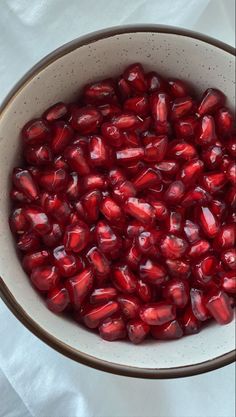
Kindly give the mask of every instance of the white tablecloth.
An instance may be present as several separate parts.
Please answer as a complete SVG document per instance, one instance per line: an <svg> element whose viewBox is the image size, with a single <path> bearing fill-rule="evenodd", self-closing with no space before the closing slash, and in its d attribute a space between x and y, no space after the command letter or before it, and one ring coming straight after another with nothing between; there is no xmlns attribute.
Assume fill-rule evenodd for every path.
<svg viewBox="0 0 236 417"><path fill-rule="evenodd" d="M44 344L23 327L0 300L0 417L155 417L234 417L235 413L234 399L235 379L234 364L207 374L189 378L161 381L132 379L103 373L78 364L62 356ZM80 35L105 27L131 23L159 23L186 27L206 33L230 44L234 44L234 0L85 0L1 0L0 11L0 101L18 79L35 63L48 52Z"/></svg>

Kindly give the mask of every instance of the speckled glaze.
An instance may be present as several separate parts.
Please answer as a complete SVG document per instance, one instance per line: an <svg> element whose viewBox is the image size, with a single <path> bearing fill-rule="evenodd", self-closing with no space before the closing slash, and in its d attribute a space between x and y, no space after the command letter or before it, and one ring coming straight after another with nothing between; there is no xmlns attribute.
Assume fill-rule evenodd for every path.
<svg viewBox="0 0 236 417"><path fill-rule="evenodd" d="M228 105L232 107L235 101L235 72L232 48L194 33L171 28L153 26L147 27L116 28L111 30L99 32L77 40L63 47L43 60L17 85L4 102L0 116L0 246L0 289L4 300L15 314L27 327L50 345L64 354L78 361L97 368L116 373L133 376L157 378L184 376L208 371L233 361L235 344L235 322L225 326L211 324L197 335L186 337L177 341L165 342L148 341L140 346L135 346L127 342L110 343L102 340L96 335L62 316L56 316L46 308L43 301L32 287L19 262L8 225L9 205L8 193L10 184L9 176L13 166L19 162L20 144L19 132L21 128L29 119L39 116L47 107L60 100L67 101L76 100L83 85L94 80L120 74L128 64L138 61L142 63L146 70L155 70L165 76L179 77L191 81L197 88L199 93L211 86L222 89L228 98Z"/></svg>

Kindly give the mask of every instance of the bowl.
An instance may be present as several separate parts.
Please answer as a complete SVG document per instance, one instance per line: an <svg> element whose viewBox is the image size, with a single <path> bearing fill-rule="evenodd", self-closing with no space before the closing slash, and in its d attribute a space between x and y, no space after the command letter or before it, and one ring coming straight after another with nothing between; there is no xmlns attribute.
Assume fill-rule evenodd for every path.
<svg viewBox="0 0 236 417"><path fill-rule="evenodd" d="M19 320L37 336L58 351L72 359L95 368L117 374L145 378L167 378L182 377L206 372L230 363L235 359L235 322L225 326L210 324L197 335L185 337L177 341L163 342L149 341L138 346L125 341L110 343L100 339L98 335L88 331L76 323L62 316L55 315L46 308L42 299L32 287L20 264L8 224L10 176L12 168L19 162L20 146L19 131L26 121L40 115L44 109L58 101L73 101L77 96L82 86L88 82L120 74L126 66L134 62L141 62L147 70L154 69L165 76L179 77L194 83L200 93L211 86L221 89L228 98L228 105L232 107L235 99L234 48L197 33L171 27L170 26L140 26L118 27L93 33L75 40L54 51L35 66L21 79L9 94L1 106L0 119L0 245L0 291L4 301Z"/></svg>

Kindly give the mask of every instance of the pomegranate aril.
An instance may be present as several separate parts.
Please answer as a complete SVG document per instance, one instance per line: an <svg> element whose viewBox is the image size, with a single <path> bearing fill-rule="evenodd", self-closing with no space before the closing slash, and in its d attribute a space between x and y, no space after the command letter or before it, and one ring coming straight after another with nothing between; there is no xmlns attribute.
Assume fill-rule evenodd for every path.
<svg viewBox="0 0 236 417"><path fill-rule="evenodd" d="M72 170L76 172L81 175L86 175L90 173L90 168L89 166L83 149L77 145L71 145L67 147L66 148L64 152L64 156Z"/></svg>
<svg viewBox="0 0 236 417"><path fill-rule="evenodd" d="M111 227L104 221L99 221L96 225L95 230L95 234L98 246L100 250L104 253L109 255L114 253L118 253L121 248L122 242L121 244L121 239L116 235Z"/></svg>
<svg viewBox="0 0 236 417"><path fill-rule="evenodd" d="M113 116L117 114L121 113L121 109L118 105L110 103L106 103L108 104L99 105L98 108L102 115L104 119L109 119Z"/></svg>
<svg viewBox="0 0 236 417"><path fill-rule="evenodd" d="M204 163L199 159L194 159L192 160L187 162L183 165L181 170L180 171L180 178L186 187L188 187L192 185L198 181L199 177L203 171L204 167Z"/></svg>
<svg viewBox="0 0 236 417"><path fill-rule="evenodd" d="M164 160L164 161L156 163L155 165L155 169L159 170L163 176L174 178L179 170L179 165L177 161L173 160Z"/></svg>
<svg viewBox="0 0 236 417"><path fill-rule="evenodd" d="M231 157L236 158L236 136L232 136L229 140L227 140L226 146L228 151L231 156Z"/></svg>
<svg viewBox="0 0 236 417"><path fill-rule="evenodd" d="M216 142L217 138L215 130L215 124L214 119L213 117L209 115L204 115L198 123L195 136L195 140L198 145L203 146L207 146L212 144Z"/></svg>
<svg viewBox="0 0 236 417"><path fill-rule="evenodd" d="M187 116L176 120L176 121L174 125L175 132L177 137L181 139L186 139L193 138L195 134L198 122L196 117L194 116Z"/></svg>
<svg viewBox="0 0 236 417"><path fill-rule="evenodd" d="M48 164L52 161L52 153L50 148L46 145L37 145L39 146L31 147L26 147L24 151L24 156L28 164L33 165L40 166Z"/></svg>
<svg viewBox="0 0 236 417"><path fill-rule="evenodd" d="M133 319L127 323L127 329L128 337L131 342L135 344L138 344L142 342L148 335L150 331L150 326L146 323L139 319Z"/></svg>
<svg viewBox="0 0 236 417"><path fill-rule="evenodd" d="M144 95L142 96L138 96L129 98L124 102L123 107L125 111L134 113L142 117L147 115L149 111L149 103L147 98L148 97Z"/></svg>
<svg viewBox="0 0 236 417"><path fill-rule="evenodd" d="M46 265L44 266L40 266L33 269L31 273L30 278L32 282L36 287L38 290L43 291L48 291L55 287L59 282L60 276L56 267L51 265Z"/></svg>
<svg viewBox="0 0 236 417"><path fill-rule="evenodd" d="M157 303L153 303L147 304L141 307L140 312L140 318L146 323L153 326L157 325L159 326L175 319L176 317L176 307L170 304L163 302L159 302Z"/></svg>
<svg viewBox="0 0 236 417"><path fill-rule="evenodd" d="M93 304L99 304L107 302L117 298L118 293L116 289L112 287L106 287L102 288L98 288L94 289L90 296L90 303Z"/></svg>
<svg viewBox="0 0 236 417"><path fill-rule="evenodd" d="M209 207L213 214L220 220L225 216L226 212L226 203L221 200L215 199L210 202Z"/></svg>
<svg viewBox="0 0 236 417"><path fill-rule="evenodd" d="M227 225L222 226L215 238L214 241L214 249L218 251L220 251L234 247L236 242L236 225L234 224L225 224Z"/></svg>
<svg viewBox="0 0 236 417"><path fill-rule="evenodd" d="M110 170L108 174L108 180L111 187L113 187L119 183L125 181L125 176L121 169L117 168L114 168Z"/></svg>
<svg viewBox="0 0 236 417"><path fill-rule="evenodd" d="M212 294L207 297L206 302L206 306L210 313L218 323L222 325L230 323L233 319L233 310L231 306L230 299L226 293L220 290L219 291Z"/></svg>
<svg viewBox="0 0 236 417"><path fill-rule="evenodd" d="M197 204L203 204L208 203L210 202L212 198L210 192L207 191L203 188L199 186L195 186L195 187L186 192L182 200L181 205L184 207L190 207Z"/></svg>
<svg viewBox="0 0 236 417"><path fill-rule="evenodd" d="M173 320L173 321L157 326L152 326L151 329L151 334L154 339L165 340L172 340L181 338L183 335L183 331L182 327L178 321L177 320Z"/></svg>
<svg viewBox="0 0 236 417"><path fill-rule="evenodd" d="M148 203L144 201L137 198L129 198L125 201L124 208L125 213L133 217L139 221L145 224L153 224L155 220L155 211L153 207Z"/></svg>
<svg viewBox="0 0 236 417"><path fill-rule="evenodd" d="M210 255L210 256L205 257L192 268L193 272L194 275L198 283L202 284L203 285L207 285L212 279L217 272L218 261L214 255Z"/></svg>
<svg viewBox="0 0 236 417"><path fill-rule="evenodd" d="M177 204L180 202L184 195L185 190L185 186L183 182L181 181L173 181L168 188L165 193L164 196L165 201L169 204L174 205L172 204Z"/></svg>
<svg viewBox="0 0 236 417"><path fill-rule="evenodd" d="M50 141L50 145L52 150L54 154L58 154L63 151L72 139L73 135L73 130L70 125L63 121L57 121L52 124Z"/></svg>
<svg viewBox="0 0 236 417"><path fill-rule="evenodd" d="M44 265L48 264L50 257L50 252L47 250L42 250L40 251L39 251L27 254L23 257L22 261L22 265L26 272L29 273L34 269L43 265Z"/></svg>
<svg viewBox="0 0 236 417"><path fill-rule="evenodd" d="M132 89L133 90L138 93L142 93L147 91L147 83L145 77L144 70L141 64L137 63L138 64L133 64L131 65L127 68L126 69L123 74L124 79L129 83Z"/></svg>
<svg viewBox="0 0 236 417"><path fill-rule="evenodd" d="M115 223L120 221L123 215L122 209L121 208L116 202L114 199L108 196L103 199L100 205L100 210L102 213L106 218L106 219L112 223Z"/></svg>
<svg viewBox="0 0 236 417"><path fill-rule="evenodd" d="M126 264L121 264L114 267L112 273L112 281L115 287L120 291L124 293L131 293L135 292L137 284L137 280L134 274L133 273Z"/></svg>
<svg viewBox="0 0 236 417"><path fill-rule="evenodd" d="M122 101L123 101L129 97L131 96L131 87L127 80L126 79L122 77L120 77L117 82L117 86L119 95Z"/></svg>
<svg viewBox="0 0 236 417"><path fill-rule="evenodd" d="M136 240L137 241L137 245L138 251L142 254L151 255L155 256L155 255L157 252L155 245L156 241L155 240L155 236L153 232L151 231L145 231L141 233L140 233Z"/></svg>
<svg viewBox="0 0 236 417"><path fill-rule="evenodd" d="M134 243L127 251L125 254L125 260L128 266L129 267L133 270L135 271L137 270L139 266L139 262L141 261L142 254L141 254L139 249L137 245Z"/></svg>
<svg viewBox="0 0 236 417"><path fill-rule="evenodd" d="M88 327L92 329L96 328L97 327L107 318L111 316L119 311L119 306L117 302L115 301L109 301L109 302L102 304L98 306L93 306L89 307L82 313L83 319L84 324Z"/></svg>
<svg viewBox="0 0 236 417"><path fill-rule="evenodd" d="M204 162L209 169L213 169L217 168L221 165L223 156L223 152L222 147L214 145L215 146L211 146L203 150L202 154L202 158Z"/></svg>
<svg viewBox="0 0 236 417"><path fill-rule="evenodd" d="M226 293L231 294L236 294L236 271L229 271L222 273L220 279L221 287Z"/></svg>
<svg viewBox="0 0 236 417"><path fill-rule="evenodd" d="M66 104L62 102L57 102L59 103L56 103L50 107L43 113L43 117L46 121L50 123L66 117L68 112L68 109Z"/></svg>
<svg viewBox="0 0 236 417"><path fill-rule="evenodd" d="M190 248L188 252L188 256L193 259L196 258L197 258L207 253L210 249L210 243L206 240L201 239L196 242L193 243Z"/></svg>
<svg viewBox="0 0 236 417"><path fill-rule="evenodd" d="M199 226L195 223L189 220L186 220L184 224L184 232L189 242L192 243L196 242L196 241L200 240L200 230Z"/></svg>
<svg viewBox="0 0 236 417"><path fill-rule="evenodd" d="M210 318L211 316L208 311L205 304L205 298L204 293L201 289L191 288L190 293L192 311L195 317L200 321L204 321Z"/></svg>
<svg viewBox="0 0 236 417"><path fill-rule="evenodd" d="M161 240L160 247L162 254L165 258L174 259L178 259L182 257L186 252L188 248L188 244L186 240L182 238L172 234L168 234Z"/></svg>
<svg viewBox="0 0 236 417"><path fill-rule="evenodd" d="M48 139L50 131L50 130L46 123L41 119L34 119L25 124L22 130L22 135L23 141L25 145L39 145L45 143Z"/></svg>
<svg viewBox="0 0 236 417"><path fill-rule="evenodd" d="M225 108L227 107L222 107L216 112L215 117L216 127L217 131L220 136L226 136L230 135L233 125L233 116L229 109Z"/></svg>
<svg viewBox="0 0 236 417"><path fill-rule="evenodd" d="M164 283L164 282L168 280L168 277L167 272L164 267L150 259L148 259L141 262L139 268L139 275L142 280L146 281L150 284L155 285L160 285Z"/></svg>
<svg viewBox="0 0 236 417"><path fill-rule="evenodd" d="M31 200L24 195L25 194L21 192L14 188L12 188L10 192L10 199L15 202L23 204L30 203Z"/></svg>
<svg viewBox="0 0 236 417"><path fill-rule="evenodd" d="M68 181L69 178L67 173L64 169L60 168L61 169L46 169L40 172L40 175L38 181L40 186L44 189L49 192L60 192L65 191Z"/></svg>
<svg viewBox="0 0 236 417"><path fill-rule="evenodd" d="M54 247L58 245L61 241L63 235L63 231L60 225L56 223L54 223L53 225L52 223L52 228L50 232L42 236L43 243L48 247Z"/></svg>
<svg viewBox="0 0 236 417"><path fill-rule="evenodd" d="M78 175L76 172L71 172L69 178L66 191L67 198L70 200L78 200L81 194L81 187L82 189Z"/></svg>
<svg viewBox="0 0 236 417"><path fill-rule="evenodd" d="M221 259L226 267L229 269L234 270L236 269L236 248L232 248L224 251L221 255Z"/></svg>
<svg viewBox="0 0 236 417"><path fill-rule="evenodd" d="M22 192L26 197L32 201L36 200L38 197L38 188L34 179L29 170L25 169L18 168L14 168L13 173L13 178L12 176L14 186L18 189L17 190Z"/></svg>
<svg viewBox="0 0 236 417"><path fill-rule="evenodd" d="M100 111L94 107L90 106L92 107L85 107L81 108L77 107L73 108L71 112L71 116L70 123L73 129L74 129L80 133L85 135L93 133L96 133L102 122L103 117Z"/></svg>
<svg viewBox="0 0 236 417"><path fill-rule="evenodd" d="M169 104L170 99L168 95L164 93L154 93L150 98L150 102L151 110L155 125L155 129L157 133L161 134L165 134L168 133L169 129L168 119L170 111L170 102Z"/></svg>
<svg viewBox="0 0 236 417"><path fill-rule="evenodd" d="M116 199L118 203L123 203L129 198L135 197L136 193L136 190L132 182L126 180L122 182L119 182L113 189L113 195L114 199Z"/></svg>
<svg viewBox="0 0 236 417"><path fill-rule="evenodd" d="M26 218L30 224L31 230L32 230L38 234L42 235L46 234L51 231L52 225L47 215L43 212L41 208L31 207L25 209L25 214Z"/></svg>
<svg viewBox="0 0 236 417"><path fill-rule="evenodd" d="M131 148L125 148L120 150L116 152L116 159L118 163L124 164L136 162L140 161L144 156L144 149L140 147L135 147Z"/></svg>
<svg viewBox="0 0 236 417"><path fill-rule="evenodd" d="M216 236L219 230L219 223L216 217L215 216L208 207L207 207L202 206L197 209L197 217L201 227L203 231L207 237L212 239Z"/></svg>
<svg viewBox="0 0 236 417"><path fill-rule="evenodd" d="M197 157L197 151L195 147L191 144L183 141L178 142L175 141L171 142L170 143L170 144L168 156L171 157L175 158L179 158L186 161Z"/></svg>
<svg viewBox="0 0 236 417"><path fill-rule="evenodd" d="M45 211L47 213L51 216L56 219L58 223L63 224L67 224L69 220L71 214L71 210L69 205L67 201L57 194L52 194L52 195L45 193L40 197L42 197L41 201L41 205Z"/></svg>
<svg viewBox="0 0 236 417"><path fill-rule="evenodd" d="M139 172L136 176L132 181L136 190L140 191L141 190L146 189L151 186L160 184L161 180L161 176L158 171L155 170L151 168L146 168Z"/></svg>
<svg viewBox="0 0 236 417"><path fill-rule="evenodd" d="M28 230L30 225L27 218L25 214L25 210L22 208L17 208L13 210L9 218L9 222L10 228L12 232L18 234L22 234Z"/></svg>
<svg viewBox="0 0 236 417"><path fill-rule="evenodd" d="M168 145L168 140L167 136L163 135L159 136L157 136L155 140L146 145L145 149L144 150L144 160L147 162L158 162L163 161L164 158L166 154Z"/></svg>
<svg viewBox="0 0 236 417"><path fill-rule="evenodd" d="M102 137L97 135L98 136L91 136L89 140L89 155L92 167L108 165L109 161L109 150Z"/></svg>
<svg viewBox="0 0 236 417"><path fill-rule="evenodd" d="M41 246L40 243L39 236L33 232L26 232L23 234L19 235L19 237L17 241L17 248L21 250L22 251L28 252L37 250Z"/></svg>
<svg viewBox="0 0 236 417"><path fill-rule="evenodd" d="M83 264L80 258L71 253L67 253L64 247L65 246L57 246L53 251L53 256L54 262L58 268L58 269L60 273L63 277L69 277L75 275L83 266Z"/></svg>
<svg viewBox="0 0 236 417"><path fill-rule="evenodd" d="M172 120L175 120L187 115L190 114L193 109L194 104L193 99L189 96L185 96L187 97L181 97L177 98L172 102L171 109L171 115L170 115Z"/></svg>
<svg viewBox="0 0 236 417"><path fill-rule="evenodd" d="M98 277L105 278L107 277L111 270L110 268L110 264L108 260L102 252L95 246L94 246L87 252L86 256L94 271L94 272Z"/></svg>
<svg viewBox="0 0 236 417"><path fill-rule="evenodd" d="M169 274L174 277L184 278L188 278L191 272L191 267L189 263L189 262L177 259L166 259L166 264L169 271Z"/></svg>
<svg viewBox="0 0 236 417"><path fill-rule="evenodd" d="M132 130L138 127L140 120L138 116L130 112L123 112L125 113L118 114L112 117L111 122L114 126L122 131L123 130Z"/></svg>
<svg viewBox="0 0 236 417"><path fill-rule="evenodd" d="M225 201L228 207L235 211L236 207L236 187L231 187L228 191L225 196Z"/></svg>
<svg viewBox="0 0 236 417"><path fill-rule="evenodd" d="M118 296L117 300L119 304L121 311L122 314L126 320L131 320L139 317L140 303L139 299L133 295L125 294Z"/></svg>
<svg viewBox="0 0 236 417"><path fill-rule="evenodd" d="M113 147L118 148L122 145L124 144L124 136L120 129L112 123L110 122L106 122L108 123L103 123L101 127L101 132L103 136L106 140L109 145Z"/></svg>
<svg viewBox="0 0 236 417"><path fill-rule="evenodd" d="M100 335L104 340L111 341L122 339L124 339L127 335L125 323L121 317L108 317L99 327L99 333Z"/></svg>
<svg viewBox="0 0 236 417"><path fill-rule="evenodd" d="M83 187L85 191L89 191L98 189L99 190L105 190L107 187L107 181L104 175L97 173L99 174L90 174L83 177L82 182L82 187Z"/></svg>
<svg viewBox="0 0 236 417"><path fill-rule="evenodd" d="M185 335L189 335L198 333L200 330L201 325L201 321L197 319L193 312L193 311L190 305L185 311L182 318L181 319L181 324Z"/></svg>
<svg viewBox="0 0 236 417"><path fill-rule="evenodd" d="M176 279L178 278L168 281L165 285L163 291L163 297L168 301L173 304L178 308L183 309L187 304L189 300L189 285L187 281L186 280Z"/></svg>
<svg viewBox="0 0 236 417"><path fill-rule="evenodd" d="M236 162L234 161L235 162L231 162L228 167L226 173L226 175L229 181L234 185L236 185Z"/></svg>
<svg viewBox="0 0 236 417"><path fill-rule="evenodd" d="M116 102L117 100L114 87L114 81L111 79L107 79L90 85L85 86L83 93L83 97L85 104L89 104L96 105L109 103Z"/></svg>
<svg viewBox="0 0 236 417"><path fill-rule="evenodd" d="M139 138L138 134L132 131L125 131L127 132L123 132L123 134L124 146L128 148L131 147L140 147L141 143L140 136Z"/></svg>
<svg viewBox="0 0 236 417"><path fill-rule="evenodd" d="M82 221L77 224L70 225L66 227L64 237L64 242L65 250L66 250L78 253L85 249L89 242L89 229L87 225L83 222Z"/></svg>
<svg viewBox="0 0 236 417"><path fill-rule="evenodd" d="M189 87L185 82L179 79L174 78L168 80L168 85L169 91L172 97L179 98L185 97L188 96L190 88Z"/></svg>
<svg viewBox="0 0 236 417"><path fill-rule="evenodd" d="M94 283L94 279L93 274L90 268L87 268L78 274L72 277L67 279L65 283L65 286L68 292L70 301L75 308L78 309L82 304L91 291Z"/></svg>
<svg viewBox="0 0 236 417"><path fill-rule="evenodd" d="M94 191L90 191L82 196L81 201L84 211L87 222L93 223L97 221L99 217L99 206L102 199L102 195L100 191L98 190L92 190Z"/></svg>
<svg viewBox="0 0 236 417"><path fill-rule="evenodd" d="M217 109L223 105L225 101L225 97L223 93L219 90L212 88L208 88L204 93L202 97L201 101L197 110L197 113L201 116L208 114L214 113Z"/></svg>
<svg viewBox="0 0 236 417"><path fill-rule="evenodd" d="M59 155L60 156L56 156L53 161L53 165L52 163L53 168L57 169L61 169L61 168L65 170L66 171L70 170L69 169L69 167L63 156Z"/></svg>
<svg viewBox="0 0 236 417"><path fill-rule="evenodd" d="M66 288L62 287L55 287L50 290L47 295L47 299L46 300L47 306L52 312L56 313L60 313L64 310L65 310L69 303L69 296L67 291Z"/></svg>

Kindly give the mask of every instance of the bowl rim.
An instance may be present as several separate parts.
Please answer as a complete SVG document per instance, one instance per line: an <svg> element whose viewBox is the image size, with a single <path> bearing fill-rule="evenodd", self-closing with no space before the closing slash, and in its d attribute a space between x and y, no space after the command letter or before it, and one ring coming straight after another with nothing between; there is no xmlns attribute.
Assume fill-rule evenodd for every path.
<svg viewBox="0 0 236 417"><path fill-rule="evenodd" d="M191 376L211 371L227 365L235 361L236 357L236 349L222 355L200 363L178 367L164 368L142 368L118 364L99 359L75 349L56 338L37 324L21 306L17 301L0 276L0 295L3 301L19 321L29 330L40 339L60 353L69 358L83 364L99 370L115 374L132 377L154 379L165 379ZM43 69L59 58L85 45L93 43L99 40L126 33L148 32L172 34L191 38L202 41L208 44L216 47L234 56L235 56L235 48L223 42L203 34L186 29L165 25L139 24L135 25L116 26L93 32L79 37L63 45L47 55L32 67L15 85L0 105L0 118L17 95L31 79Z"/></svg>

